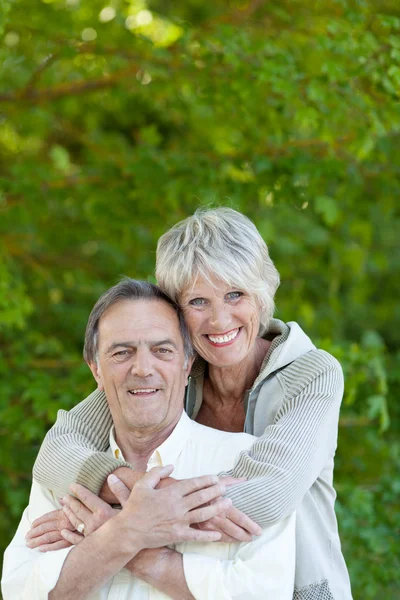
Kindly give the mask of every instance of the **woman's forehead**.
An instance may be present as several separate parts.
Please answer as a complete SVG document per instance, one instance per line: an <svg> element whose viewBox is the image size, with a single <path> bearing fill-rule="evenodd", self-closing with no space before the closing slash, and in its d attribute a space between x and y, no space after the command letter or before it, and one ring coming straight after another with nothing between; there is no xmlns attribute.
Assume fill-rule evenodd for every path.
<svg viewBox="0 0 400 600"><path fill-rule="evenodd" d="M180 295L181 299L191 295L200 293L207 294L215 294L226 293L227 290L231 290L235 285L220 278L215 274L210 272L205 274L199 273L194 276L193 280L184 287Z"/></svg>

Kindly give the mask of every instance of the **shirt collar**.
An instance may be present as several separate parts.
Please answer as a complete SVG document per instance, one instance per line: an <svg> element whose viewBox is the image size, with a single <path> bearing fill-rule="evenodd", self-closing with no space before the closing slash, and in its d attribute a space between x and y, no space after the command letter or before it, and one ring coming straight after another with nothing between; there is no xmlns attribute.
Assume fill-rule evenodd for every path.
<svg viewBox="0 0 400 600"><path fill-rule="evenodd" d="M154 456L158 453L162 465L166 465L170 464L175 465L177 459L183 448L190 436L193 425L192 421L183 410L182 414L176 426L167 439L153 452L148 461L149 465L154 462ZM121 450L118 445L115 438L115 427L112 426L109 437L110 449L114 457L118 459L125 460Z"/></svg>

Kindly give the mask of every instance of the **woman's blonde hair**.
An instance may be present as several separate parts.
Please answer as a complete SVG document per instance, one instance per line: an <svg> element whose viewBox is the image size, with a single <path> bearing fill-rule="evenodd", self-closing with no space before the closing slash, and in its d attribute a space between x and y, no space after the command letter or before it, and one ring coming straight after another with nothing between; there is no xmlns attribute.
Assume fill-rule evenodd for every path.
<svg viewBox="0 0 400 600"><path fill-rule="evenodd" d="M260 306L260 335L264 334L274 311L274 296L280 282L279 274L269 255L267 246L253 223L244 215L230 208L220 207L212 209L198 209L193 215L178 223L160 237L157 247L156 276L159 285L175 302L179 303L181 293L189 286L193 284L199 275L208 280L211 274L233 287L255 296Z"/></svg>

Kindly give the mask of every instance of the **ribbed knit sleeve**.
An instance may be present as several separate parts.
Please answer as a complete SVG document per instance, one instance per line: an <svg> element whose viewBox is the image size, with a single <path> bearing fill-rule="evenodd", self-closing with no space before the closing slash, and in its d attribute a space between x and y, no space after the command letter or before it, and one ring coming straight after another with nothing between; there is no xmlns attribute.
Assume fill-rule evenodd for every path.
<svg viewBox="0 0 400 600"><path fill-rule="evenodd" d="M237 477L247 477L249 481L231 488L227 494L232 500L235 506L263 527L275 523L284 518L299 506L304 496L320 475L326 465L333 465L333 458L336 448L339 412L343 391L343 378L341 366L332 356L322 350L316 350L307 353L276 374L285 392L285 399L272 424L267 426L264 433L248 451L241 452L235 466L228 474Z"/></svg>
<svg viewBox="0 0 400 600"><path fill-rule="evenodd" d="M130 465L124 461L115 459L112 455L106 452L109 446L109 434L112 423L112 419L104 392L96 390L82 402L68 412L63 410L58 411L57 421L47 434L44 440L33 468L33 476L36 481L53 491L56 495L61 496L68 492L69 483L77 482L98 494L107 476L118 467Z"/></svg>

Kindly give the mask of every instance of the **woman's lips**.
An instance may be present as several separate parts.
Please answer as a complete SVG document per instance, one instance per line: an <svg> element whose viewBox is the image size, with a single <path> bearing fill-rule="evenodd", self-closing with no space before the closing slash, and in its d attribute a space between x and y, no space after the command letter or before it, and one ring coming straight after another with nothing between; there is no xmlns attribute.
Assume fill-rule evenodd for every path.
<svg viewBox="0 0 400 600"><path fill-rule="evenodd" d="M212 345L216 347L220 347L230 345L234 343L238 336L242 328L237 328L232 330L231 330L222 334L206 334L205 336Z"/></svg>

